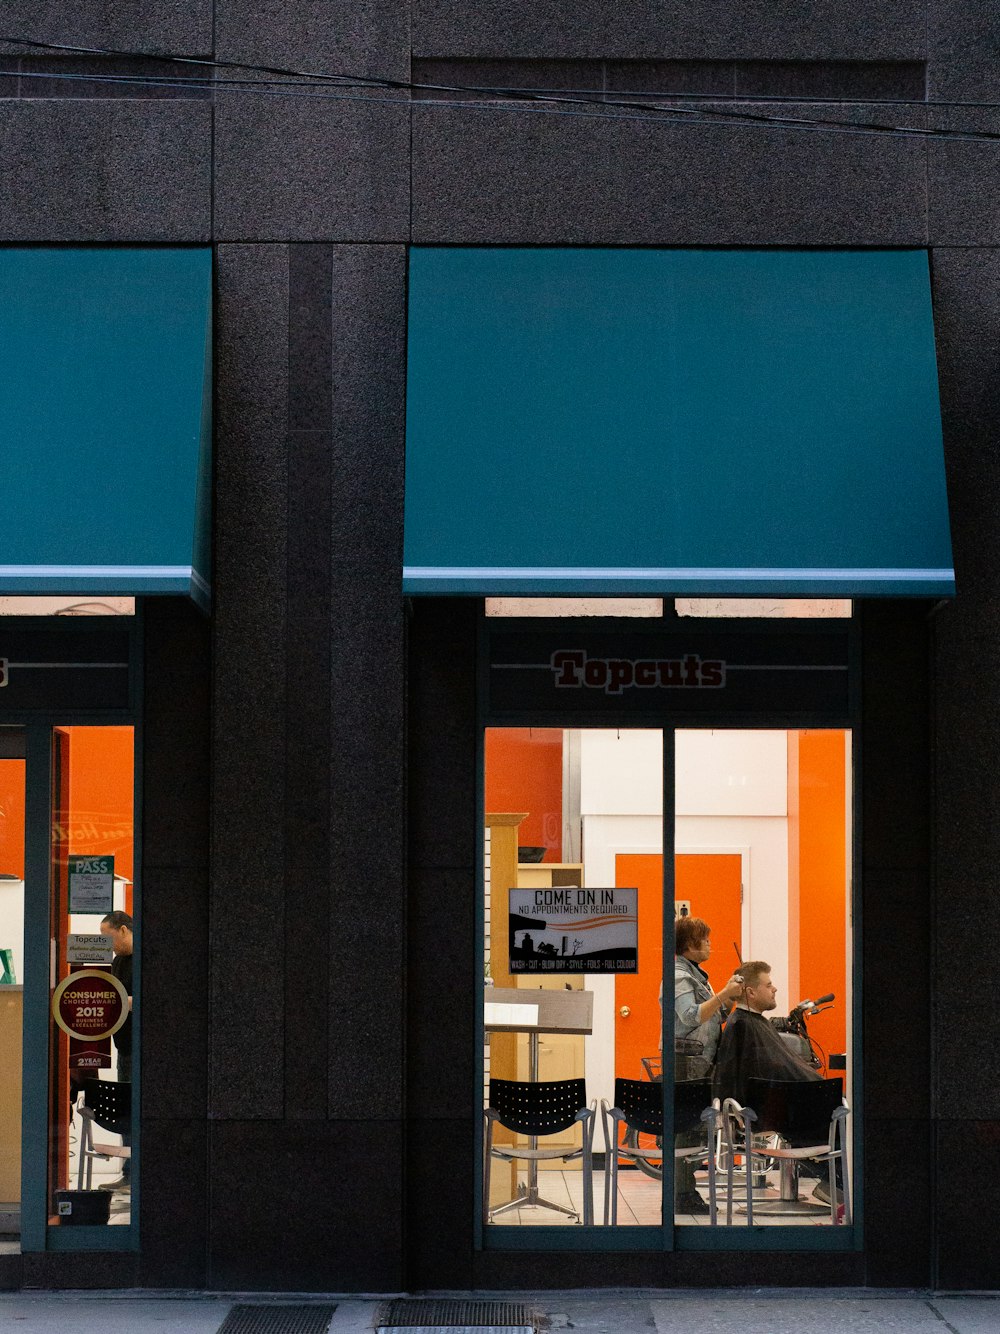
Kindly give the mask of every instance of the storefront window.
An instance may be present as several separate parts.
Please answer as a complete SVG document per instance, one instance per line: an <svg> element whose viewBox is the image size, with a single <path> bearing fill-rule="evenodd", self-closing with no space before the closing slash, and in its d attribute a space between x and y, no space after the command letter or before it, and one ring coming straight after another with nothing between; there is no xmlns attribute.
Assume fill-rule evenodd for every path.
<svg viewBox="0 0 1000 1334"><path fill-rule="evenodd" d="M588 1173L592 1181L594 1225L660 1225L662 1220L662 1158L657 1136L612 1119L616 1077L636 1082L658 1121L662 1104L660 1003L663 930L662 816L662 737L661 732L548 729L489 729L486 739L486 855L484 1104L493 1123L486 1220L498 1226L584 1223ZM527 1107L557 1099L575 1079L578 1121L552 1134L534 1136L512 1124L509 1103L519 1097ZM613 1151L626 1142L642 1153L622 1163L617 1201L604 1191Z"/></svg>
<svg viewBox="0 0 1000 1334"><path fill-rule="evenodd" d="M489 1226L548 1225L733 1227L762 1226L832 1226L851 1221L852 1119L851 734L844 730L678 729L666 775L674 793L672 875L664 859L664 734L658 728L488 728L485 741L484 1029L485 1223ZM577 1100L548 1135L528 1121L570 1094Z"/></svg>
<svg viewBox="0 0 1000 1334"><path fill-rule="evenodd" d="M49 1056L49 1123L48 1190L50 1226L125 1225L131 1220L131 1183L135 1172L133 1079L135 1064L133 997L137 942L133 912L134 844L133 783L133 728L121 726L53 728L51 854L51 1010Z"/></svg>
<svg viewBox="0 0 1000 1334"><path fill-rule="evenodd" d="M675 835L675 910L682 953L676 958L676 1099L680 1107L689 1082L708 1075L721 1113L716 1138L719 1223L746 1227L748 1190L755 1225L813 1225L847 1221L850 1191L843 1186L851 1161L832 1160L835 1198L831 1206L831 1160L826 1153L833 1111L851 1100L851 935L850 920L851 772L850 733L840 730L692 730L676 732ZM710 1221L707 1163L692 1163L685 1208L677 1208L678 1225L707 1225ZM695 1028L695 1001L726 992L727 1005ZM835 1149L850 1147L851 1119L837 1112ZM749 1106L757 1115L750 1125L751 1173L747 1171L745 1111Z"/></svg>

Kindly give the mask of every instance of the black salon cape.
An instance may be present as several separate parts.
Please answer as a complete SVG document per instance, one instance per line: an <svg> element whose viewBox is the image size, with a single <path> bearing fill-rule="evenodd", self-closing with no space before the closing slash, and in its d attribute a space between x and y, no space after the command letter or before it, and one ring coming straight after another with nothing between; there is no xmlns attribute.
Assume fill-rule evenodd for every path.
<svg viewBox="0 0 1000 1334"><path fill-rule="evenodd" d="M733 1097L744 1107L748 1101L747 1088L750 1078L763 1078L792 1081L818 1081L822 1076L792 1053L766 1017L753 1011L737 1008L727 1020L718 1049L713 1081L713 1095L722 1099Z"/></svg>

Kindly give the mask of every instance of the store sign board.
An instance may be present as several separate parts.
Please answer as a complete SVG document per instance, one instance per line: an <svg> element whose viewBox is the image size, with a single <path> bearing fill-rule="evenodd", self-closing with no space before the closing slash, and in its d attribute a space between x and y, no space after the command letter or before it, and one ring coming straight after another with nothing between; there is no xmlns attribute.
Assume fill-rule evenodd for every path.
<svg viewBox="0 0 1000 1334"><path fill-rule="evenodd" d="M51 1005L52 1016L59 1028L71 1038L83 1040L99 1040L110 1037L124 1024L128 1015L128 995L123 985L111 972L97 969L86 969L72 973L58 984L53 993Z"/></svg>
<svg viewBox="0 0 1000 1334"><path fill-rule="evenodd" d="M70 913L91 914L105 914L113 911L114 876L114 856L70 856L68 860L69 908Z"/></svg>
<svg viewBox="0 0 1000 1334"><path fill-rule="evenodd" d="M108 965L113 962L113 947L110 939L103 935L70 933L67 938L66 961L71 964Z"/></svg>
<svg viewBox="0 0 1000 1334"><path fill-rule="evenodd" d="M131 690L131 642L133 630L121 623L124 618L95 616L85 617L47 618L49 625L27 624L5 616L0 624L0 702L5 712L63 709L116 709L129 707Z"/></svg>
<svg viewBox="0 0 1000 1334"><path fill-rule="evenodd" d="M798 631L708 629L691 626L643 629L584 629L549 622L543 629L518 627L488 630L488 693L490 713L592 717L653 714L693 718L730 713L780 713L794 719L795 715L846 714L849 704L851 630L846 625Z"/></svg>
<svg viewBox="0 0 1000 1334"><path fill-rule="evenodd" d="M636 973L638 968L638 888L583 888L575 887L509 888L509 973L514 974L541 974L550 973L593 974Z"/></svg>

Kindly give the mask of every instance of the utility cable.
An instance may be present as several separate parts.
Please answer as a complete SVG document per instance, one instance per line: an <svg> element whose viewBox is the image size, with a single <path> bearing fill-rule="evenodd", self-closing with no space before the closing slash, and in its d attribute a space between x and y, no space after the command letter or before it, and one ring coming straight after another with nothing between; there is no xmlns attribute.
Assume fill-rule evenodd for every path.
<svg viewBox="0 0 1000 1334"><path fill-rule="evenodd" d="M439 98L404 102L397 98L381 99L343 93L288 91L272 86L262 87L255 81L223 81L218 79L171 81L136 75L126 76L20 72L20 77L62 78L95 81L135 82L141 86L177 87L206 86L218 91L256 91L260 95L375 102L396 106L490 110L533 110L549 114L609 120L665 120L669 123L731 124L777 129L985 142L1000 141L1000 131L883 124L873 121L842 120L825 117L779 115L726 108L642 102L595 93L585 97L562 92L452 84L420 83L374 76L360 76L176 55L171 53L88 47L1 35L0 42L46 50L105 57L154 60L215 70L233 69L313 84L395 91L476 94L477 101ZM483 95L511 99L505 105L477 100ZM931 108L943 104L907 103Z"/></svg>

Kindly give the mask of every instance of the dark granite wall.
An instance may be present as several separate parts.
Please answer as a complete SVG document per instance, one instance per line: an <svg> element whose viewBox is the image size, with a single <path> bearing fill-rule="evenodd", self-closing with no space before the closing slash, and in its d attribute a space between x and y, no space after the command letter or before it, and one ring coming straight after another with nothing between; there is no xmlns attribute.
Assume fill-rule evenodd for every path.
<svg viewBox="0 0 1000 1334"><path fill-rule="evenodd" d="M201 1286L206 1272L209 1178L207 1109L210 1000L206 983L212 957L210 899L211 646L208 620L185 599L152 599L144 610L144 706L142 724L142 1007L141 1011L142 1095L141 1168L146 1204L142 1210L143 1245L134 1282L153 1287ZM130 1286L130 1269L121 1270L121 1286Z"/></svg>
<svg viewBox="0 0 1000 1334"><path fill-rule="evenodd" d="M973 1203L1000 1165L1000 1052L991 1038L990 1007L1000 974L1000 921L996 905L1000 889L997 756L1000 751L1000 717L996 697L996 663L1000 657L1000 534L997 523L1000 465L996 447L1000 400L1000 253L990 249L954 249L934 254L936 320L958 598L934 617L935 879L932 1099L935 1117L937 1247L935 1279L944 1288L992 1288L1000 1286L1000 1261L986 1229L977 1224Z"/></svg>
<svg viewBox="0 0 1000 1334"><path fill-rule="evenodd" d="M29 1281L365 1289L525 1282L794 1281L995 1285L996 1261L972 1242L975 1187L1000 1161L1000 1087L987 1009L995 978L996 722L991 673L998 636L996 538L1000 204L994 145L538 114L513 107L463 109L356 89L316 99L188 90L108 93L55 80L58 71L135 68L122 56L92 65L0 45L0 243L216 245L217 478L214 613L210 629L181 604L154 604L147 615L143 1243L141 1262L27 1258ZM410 244L912 245L932 247L959 601L926 621L926 607L866 609L864 860L867 1225L865 1254L768 1263L733 1257L615 1257L598 1271L574 1261L471 1253L473 905L475 739L472 608L457 602L417 605L409 631L409 697L400 584L405 352L405 245ZM406 79L411 61L614 62L620 87L659 75L635 62L715 62L785 71L792 96L805 85L788 62L878 62L911 80L922 62L933 103L1000 95L1000 17L992 0L822 0L788 9L763 0L692 0L684 6L545 0L471 6L452 0L307 0L298 6L213 0L105 0L84 7L11 0L5 31L73 43ZM892 124L997 127L995 112L862 104L851 115ZM430 969L425 962L443 931L468 945L468 968ZM187 931L185 958L159 952L156 935ZM191 1001L181 1017L171 997L179 968ZM443 1003L452 1017L443 1033L431 1016ZM780 110L816 116L816 106L793 102Z"/></svg>
<svg viewBox="0 0 1000 1334"><path fill-rule="evenodd" d="M215 1287L398 1289L402 1283L400 1198L403 1176L403 609L400 597L404 335L404 253L398 246L220 245L218 257L218 420L213 722L212 1010L209 1111L212 1188L208 1281Z"/></svg>

